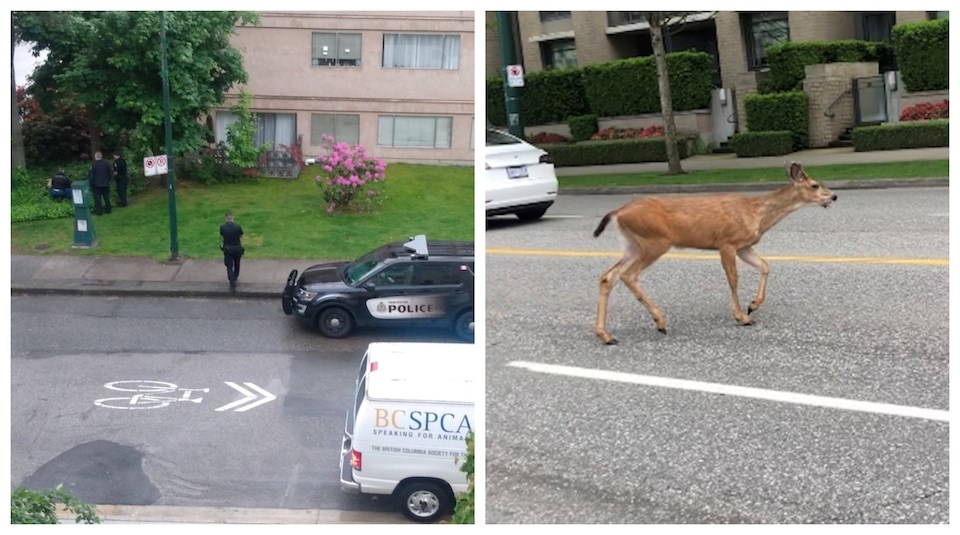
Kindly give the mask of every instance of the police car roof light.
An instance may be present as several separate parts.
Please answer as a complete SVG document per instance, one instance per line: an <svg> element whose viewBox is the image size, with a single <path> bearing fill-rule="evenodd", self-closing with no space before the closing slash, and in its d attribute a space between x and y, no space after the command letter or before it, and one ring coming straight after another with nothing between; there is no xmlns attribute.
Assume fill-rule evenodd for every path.
<svg viewBox="0 0 960 535"><path fill-rule="evenodd" d="M425 235L421 234L410 238L412 239L403 246L414 251L415 256L424 257L428 257L428 249Z"/></svg>

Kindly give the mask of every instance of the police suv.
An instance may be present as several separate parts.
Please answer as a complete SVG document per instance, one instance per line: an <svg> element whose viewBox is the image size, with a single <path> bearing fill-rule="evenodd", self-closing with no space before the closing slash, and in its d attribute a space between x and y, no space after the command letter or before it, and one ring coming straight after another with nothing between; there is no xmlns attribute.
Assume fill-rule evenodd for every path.
<svg viewBox="0 0 960 535"><path fill-rule="evenodd" d="M358 326L408 326L419 325L452 327L460 338L473 343L474 336L474 246L472 242L428 241L424 235L418 235L405 242L395 242L384 245L351 262L331 262L311 266L298 276L298 270L291 271L282 295L282 305L284 312L311 326L315 326L323 335L332 338L346 337Z"/></svg>

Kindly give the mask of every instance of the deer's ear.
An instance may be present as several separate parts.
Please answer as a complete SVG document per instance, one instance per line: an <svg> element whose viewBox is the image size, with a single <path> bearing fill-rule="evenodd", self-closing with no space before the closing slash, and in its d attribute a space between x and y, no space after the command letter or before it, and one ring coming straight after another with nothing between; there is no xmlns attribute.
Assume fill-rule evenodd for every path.
<svg viewBox="0 0 960 535"><path fill-rule="evenodd" d="M802 164L795 162L790 162L786 167L786 171L788 176L792 181L797 182L802 182L807 176L803 170Z"/></svg>

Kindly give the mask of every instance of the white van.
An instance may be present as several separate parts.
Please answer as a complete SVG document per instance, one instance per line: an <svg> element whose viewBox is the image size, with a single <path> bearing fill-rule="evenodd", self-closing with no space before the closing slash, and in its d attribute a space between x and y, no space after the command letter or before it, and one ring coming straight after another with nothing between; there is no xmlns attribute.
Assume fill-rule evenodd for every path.
<svg viewBox="0 0 960 535"><path fill-rule="evenodd" d="M474 427L474 402L479 393L475 376L481 354L474 344L434 343L371 343L362 359L351 409L347 413L340 460L340 485L345 492L394 495L403 514L414 521L431 522L452 508L457 494L467 490L466 474L460 470L467 456L466 436Z"/></svg>

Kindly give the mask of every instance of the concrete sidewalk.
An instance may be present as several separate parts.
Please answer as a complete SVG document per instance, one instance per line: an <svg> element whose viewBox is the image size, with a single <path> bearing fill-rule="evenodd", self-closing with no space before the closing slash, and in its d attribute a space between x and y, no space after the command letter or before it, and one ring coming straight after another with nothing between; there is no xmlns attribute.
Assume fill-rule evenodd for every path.
<svg viewBox="0 0 960 535"><path fill-rule="evenodd" d="M398 513L363 511L348 511L309 509L280 509L258 508L218 507L137 506L121 505L95 505L97 514L103 524L160 524L177 523L200 524L395 524L414 524ZM60 505L57 510L57 516L61 524L75 524L76 517Z"/></svg>

